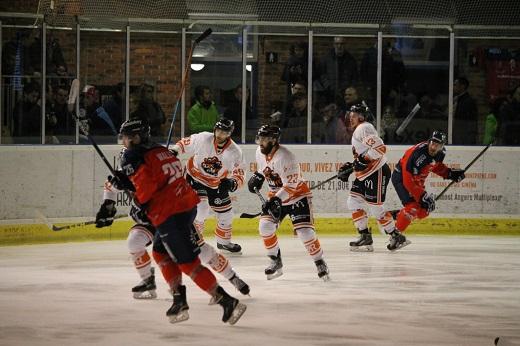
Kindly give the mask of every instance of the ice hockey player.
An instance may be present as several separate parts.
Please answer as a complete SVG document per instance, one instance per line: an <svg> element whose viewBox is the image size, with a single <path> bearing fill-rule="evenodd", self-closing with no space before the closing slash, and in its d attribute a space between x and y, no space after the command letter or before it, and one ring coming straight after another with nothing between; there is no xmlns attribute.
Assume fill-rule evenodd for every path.
<svg viewBox="0 0 520 346"><path fill-rule="evenodd" d="M222 306L224 311L222 321L234 325L246 310L246 306L230 295L218 284L215 277L209 269L202 265L198 255L200 251L196 243L197 234L193 226L199 197L184 178L182 164L173 154L164 147L150 142L150 126L142 119L133 119L123 123L120 130L123 145L126 149L121 157L121 170L115 171L115 175L110 182L116 189L134 192L133 200L137 208L143 210L151 223L156 229L161 241L155 241L153 255L167 282L172 283L173 291L173 305L166 313L171 323L181 322L189 318L185 287L182 283L182 273L186 274L194 283L211 296L211 300Z"/></svg>
<svg viewBox="0 0 520 346"><path fill-rule="evenodd" d="M346 119L354 130L352 137L353 164L349 162L339 168L338 178L346 182L353 171L356 177L352 184L346 206L352 211L352 220L359 233L359 238L349 243L351 251L373 251L373 241L371 233L368 227L368 220L369 214L376 217L380 231L390 235L388 250L393 251L403 247L410 243L396 228L391 214L384 209L387 187L391 177L391 172L387 163L386 152L386 147L374 126L366 120L370 113L369 109L364 105L358 104L352 106L347 114L350 118Z"/></svg>
<svg viewBox="0 0 520 346"><path fill-rule="evenodd" d="M135 267L142 280L138 285L132 288L133 296L136 299L152 299L157 297L154 270L152 265L150 256L146 248L153 243L156 232L155 227L151 224L143 210L139 209L132 200L130 212L129 214L135 223L130 229L127 239L127 245ZM250 291L249 287L237 274L232 267L228 260L223 254L217 253L213 247L205 242L203 238L199 236L197 244L200 248L200 252L199 257L203 263L208 265L215 271L227 279L244 295L248 295ZM100 228L110 226L113 222L116 212L115 203L118 191L107 181L104 186L104 200L96 216L96 227ZM154 241L161 241L157 236Z"/></svg>
<svg viewBox="0 0 520 346"><path fill-rule="evenodd" d="M414 219L422 219L427 217L435 208L435 196L425 190L425 181L430 173L433 172L445 179L449 179L456 182L462 181L465 177L464 170L458 169L450 169L443 163L446 153L444 146L446 142L446 135L440 131L434 131L429 140L417 144L407 150L404 155L397 164L392 175L392 182L397 193L404 207L397 213L396 226L402 233Z"/></svg>
<svg viewBox="0 0 520 346"><path fill-rule="evenodd" d="M217 220L217 226L215 230L217 249L225 252L237 254L241 254L241 246L231 242L233 212L229 193L234 192L244 184L244 163L242 151L238 145L230 138L234 128L234 121L222 117L215 123L213 132L202 132L180 139L172 148L173 152L180 153L186 153L192 155L186 164L187 179L202 201L197 206L197 213L194 224L201 235L204 229L204 224L210 213L210 208L215 212Z"/></svg>
<svg viewBox="0 0 520 346"><path fill-rule="evenodd" d="M268 199L262 208L262 212L259 223L259 231L264 243L270 262L265 271L268 281L283 274L281 253L276 233L277 228L284 217L289 215L295 231L315 263L318 273L318 277L325 281L329 281L329 269L323 258L323 251L314 229L311 199L312 194L301 174L299 165L294 154L280 144L280 127L272 125L262 125L257 133L256 140L258 147L256 153L257 172L248 180L248 188L251 193L256 193L262 188L263 182L267 180L269 190Z"/></svg>

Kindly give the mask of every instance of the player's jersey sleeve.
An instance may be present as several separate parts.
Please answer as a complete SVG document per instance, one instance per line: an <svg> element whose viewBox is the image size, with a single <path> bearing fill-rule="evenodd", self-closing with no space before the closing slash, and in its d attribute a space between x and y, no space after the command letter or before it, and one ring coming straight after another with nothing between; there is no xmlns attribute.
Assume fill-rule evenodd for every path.
<svg viewBox="0 0 520 346"><path fill-rule="evenodd" d="M245 163L241 149L237 146L234 148L236 148L233 152L233 167L231 171L231 177L236 180L239 188L244 185L245 179Z"/></svg>
<svg viewBox="0 0 520 346"><path fill-rule="evenodd" d="M363 124L359 130L361 131L356 131L355 135L357 139L354 144L356 153L365 157L368 161L377 160L385 155L387 150L385 145L375 129L372 125L368 124Z"/></svg>
<svg viewBox="0 0 520 346"><path fill-rule="evenodd" d="M164 185L164 181L163 183L161 177L167 177L161 172L160 176L156 171L161 168L156 166L157 162L151 157L146 157L146 164L140 166L133 176L130 177L136 189L136 194L135 196L140 204L146 204L152 197L156 193L160 186Z"/></svg>
<svg viewBox="0 0 520 346"><path fill-rule="evenodd" d="M436 155L435 159L436 163L434 165L431 171L442 177L446 180L450 170L443 162L445 157L445 148L443 148L443 150Z"/></svg>
<svg viewBox="0 0 520 346"><path fill-rule="evenodd" d="M198 149L200 143L203 136L206 132L202 132L204 133L200 133L192 134L191 136L180 139L176 144L180 149L180 153L184 153L192 155L196 153Z"/></svg>

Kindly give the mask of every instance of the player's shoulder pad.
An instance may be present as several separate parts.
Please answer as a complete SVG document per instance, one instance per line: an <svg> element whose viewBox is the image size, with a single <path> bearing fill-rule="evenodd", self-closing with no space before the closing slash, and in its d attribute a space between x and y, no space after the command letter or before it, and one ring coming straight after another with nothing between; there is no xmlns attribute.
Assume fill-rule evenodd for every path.
<svg viewBox="0 0 520 346"><path fill-rule="evenodd" d="M128 176L133 175L137 170L140 165L144 163L144 155L146 151L140 148L136 149L128 149L124 150L121 154L121 167L124 173Z"/></svg>

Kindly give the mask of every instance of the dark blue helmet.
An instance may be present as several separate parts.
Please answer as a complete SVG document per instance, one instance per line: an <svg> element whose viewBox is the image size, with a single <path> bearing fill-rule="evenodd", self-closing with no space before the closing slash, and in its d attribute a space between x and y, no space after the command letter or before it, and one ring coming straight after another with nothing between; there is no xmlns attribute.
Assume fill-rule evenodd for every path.
<svg viewBox="0 0 520 346"><path fill-rule="evenodd" d="M443 145L446 144L447 140L447 137L445 133L439 130L435 130L429 140Z"/></svg>
<svg viewBox="0 0 520 346"><path fill-rule="evenodd" d="M134 135L139 134L142 142L146 142L150 136L150 127L147 121L142 119L131 119L126 121L121 125L119 133L121 135Z"/></svg>

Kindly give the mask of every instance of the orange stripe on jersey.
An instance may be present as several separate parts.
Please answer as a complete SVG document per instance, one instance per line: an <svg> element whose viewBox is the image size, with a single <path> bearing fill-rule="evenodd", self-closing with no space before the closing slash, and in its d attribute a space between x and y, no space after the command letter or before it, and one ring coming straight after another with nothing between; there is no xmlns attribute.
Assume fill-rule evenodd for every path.
<svg viewBox="0 0 520 346"><path fill-rule="evenodd" d="M266 249L271 249L277 246L278 242L276 234L273 233L272 235L268 236L263 236L263 239L264 245Z"/></svg>
<svg viewBox="0 0 520 346"><path fill-rule="evenodd" d="M366 169L362 171L355 172L356 178L361 179L363 179L367 177L373 173L378 169L378 166L382 159L383 158L379 158L379 159L371 161L368 165Z"/></svg>
<svg viewBox="0 0 520 346"><path fill-rule="evenodd" d="M298 230L304 228L309 228L314 230L314 225L311 223L299 223L296 225L294 225L293 229L296 230Z"/></svg>

